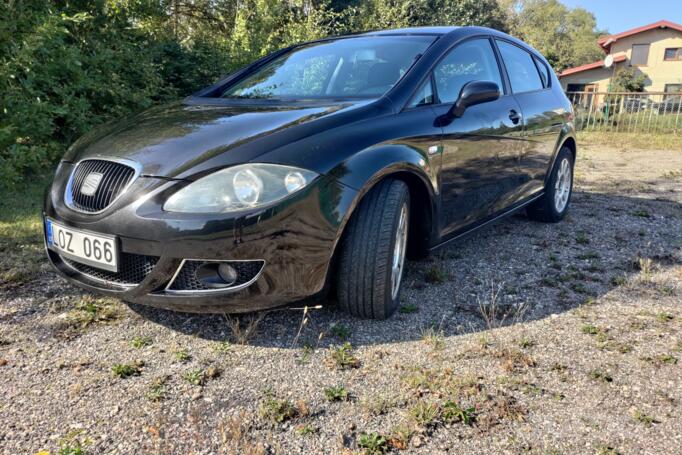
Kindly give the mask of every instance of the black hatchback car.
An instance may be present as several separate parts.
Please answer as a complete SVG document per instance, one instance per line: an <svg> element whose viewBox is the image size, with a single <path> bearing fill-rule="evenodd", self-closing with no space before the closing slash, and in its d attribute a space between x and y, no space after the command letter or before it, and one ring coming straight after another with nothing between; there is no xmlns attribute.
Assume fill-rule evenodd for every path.
<svg viewBox="0 0 682 455"><path fill-rule="evenodd" d="M44 204L46 246L49 259L59 273L81 287L147 305L193 312L248 312L335 292L340 306L356 316L371 318L387 318L397 307L406 254L420 256L508 214L524 208L531 218L548 222L560 221L569 207L576 147L571 106L546 60L539 53L517 39L491 29L475 27L432 27L382 31L320 40L287 48L261 59L183 101L151 110L93 130L70 147L59 166Z"/></svg>

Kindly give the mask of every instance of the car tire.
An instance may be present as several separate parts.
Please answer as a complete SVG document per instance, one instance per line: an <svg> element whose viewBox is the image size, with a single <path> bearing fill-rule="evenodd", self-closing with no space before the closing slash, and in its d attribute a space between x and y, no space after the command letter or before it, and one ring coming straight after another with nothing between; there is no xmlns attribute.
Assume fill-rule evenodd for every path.
<svg viewBox="0 0 682 455"><path fill-rule="evenodd" d="M388 179L380 182L364 196L348 224L342 240L337 277L337 294L340 307L352 315L363 318L386 319L397 309L400 296L400 284L404 269L410 213L410 200L408 187L402 180Z"/></svg>
<svg viewBox="0 0 682 455"><path fill-rule="evenodd" d="M556 159L546 186L544 195L527 207L527 213L530 218L541 222L556 223L563 219L569 208L573 185L574 156L571 150L567 147L562 147L559 152Z"/></svg>

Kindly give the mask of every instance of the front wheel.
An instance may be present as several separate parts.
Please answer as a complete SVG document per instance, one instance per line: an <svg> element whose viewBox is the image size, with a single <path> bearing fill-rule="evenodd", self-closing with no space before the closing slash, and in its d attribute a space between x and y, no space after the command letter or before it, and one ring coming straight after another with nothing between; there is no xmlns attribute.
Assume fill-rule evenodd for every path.
<svg viewBox="0 0 682 455"><path fill-rule="evenodd" d="M377 184L363 199L349 222L342 241L337 279L338 299L341 307L352 315L364 318L384 319L390 316L398 306L406 253L410 213L410 201L408 186L400 180L388 179Z"/></svg>
<svg viewBox="0 0 682 455"><path fill-rule="evenodd" d="M545 190L545 194L539 199L528 206L527 211L529 217L538 221L555 223L563 219L568 210L572 193L573 180L574 158L572 151L568 147L563 147L558 154Z"/></svg>

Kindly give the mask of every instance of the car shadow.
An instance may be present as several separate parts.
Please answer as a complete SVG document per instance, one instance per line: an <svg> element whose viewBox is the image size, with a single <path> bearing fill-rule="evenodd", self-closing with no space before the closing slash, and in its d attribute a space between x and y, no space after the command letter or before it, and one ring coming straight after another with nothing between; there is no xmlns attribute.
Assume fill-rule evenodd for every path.
<svg viewBox="0 0 682 455"><path fill-rule="evenodd" d="M323 347L348 341L355 346L372 345L422 339L430 333L441 334L445 337L485 330L491 326L506 325L537 320L567 311L600 298L639 272L638 258L649 258L651 267L664 270L682 262L682 204L661 198L642 198L596 192L577 191L574 195L571 210L563 223L545 224L531 221L522 214L517 214L448 247L424 260L409 262L404 279L400 310L386 321L356 319L340 311L331 297L308 303L306 313L302 303L272 310L260 315L207 315L180 313L131 304L130 308L146 319L175 331L205 339L237 341L249 324L258 324L256 332L246 341L251 345L282 348Z"/></svg>

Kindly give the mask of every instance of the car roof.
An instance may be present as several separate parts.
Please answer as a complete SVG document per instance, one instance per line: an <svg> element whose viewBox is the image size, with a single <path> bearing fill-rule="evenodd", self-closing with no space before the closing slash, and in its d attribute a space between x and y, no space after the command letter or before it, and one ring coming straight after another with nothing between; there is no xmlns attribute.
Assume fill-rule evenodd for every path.
<svg viewBox="0 0 682 455"><path fill-rule="evenodd" d="M359 34L362 35L404 35L415 34L438 35L443 35L463 27L453 26L427 26L423 27L413 27L390 29L370 31Z"/></svg>

